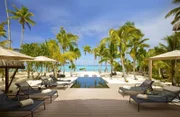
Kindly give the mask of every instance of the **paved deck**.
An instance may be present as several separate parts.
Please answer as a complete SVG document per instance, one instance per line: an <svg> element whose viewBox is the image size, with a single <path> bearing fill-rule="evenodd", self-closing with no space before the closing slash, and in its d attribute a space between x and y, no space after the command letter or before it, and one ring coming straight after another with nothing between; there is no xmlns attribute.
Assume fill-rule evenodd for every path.
<svg viewBox="0 0 180 117"><path fill-rule="evenodd" d="M130 105L128 102L128 96L124 97L121 96L117 91L117 90L119 86L119 85L112 84L114 85L108 85L111 87L107 89L93 89L73 88L69 88L65 90L60 89L58 90L59 94L59 97L54 100L53 103L49 104L49 100L47 100L46 109L44 112L43 107L39 108L34 115L34 117L135 117L133 116L142 117L159 117L157 116L166 117L179 117L180 115L180 107L178 106L167 104L142 104L140 108L140 112L137 111L137 104L133 103L133 101ZM24 116L29 117L31 116L26 113L16 113L12 113L4 114L0 114L0 117L13 117L18 116L16 117Z"/></svg>

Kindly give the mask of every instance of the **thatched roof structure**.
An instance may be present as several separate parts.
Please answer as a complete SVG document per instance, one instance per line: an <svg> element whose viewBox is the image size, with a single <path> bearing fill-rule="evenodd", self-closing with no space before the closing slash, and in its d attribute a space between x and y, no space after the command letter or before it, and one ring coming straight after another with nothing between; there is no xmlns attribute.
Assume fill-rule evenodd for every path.
<svg viewBox="0 0 180 117"><path fill-rule="evenodd" d="M0 59L11 60L27 60L32 59L34 58L29 56L15 51L6 49L0 46Z"/></svg>
<svg viewBox="0 0 180 117"><path fill-rule="evenodd" d="M15 61L11 60L0 60L0 68L19 68L24 69L25 68L24 64L25 63L21 61L17 61L13 60Z"/></svg>

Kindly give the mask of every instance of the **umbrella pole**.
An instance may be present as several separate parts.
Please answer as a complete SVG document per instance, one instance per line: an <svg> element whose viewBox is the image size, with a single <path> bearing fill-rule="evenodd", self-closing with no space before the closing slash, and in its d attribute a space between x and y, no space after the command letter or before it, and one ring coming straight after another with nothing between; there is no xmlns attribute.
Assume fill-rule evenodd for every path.
<svg viewBox="0 0 180 117"><path fill-rule="evenodd" d="M9 68L5 68L5 93L7 93L9 88L8 86L9 84Z"/></svg>
<svg viewBox="0 0 180 117"><path fill-rule="evenodd" d="M149 79L152 80L152 60L149 60L149 66L148 64L149 70Z"/></svg>
<svg viewBox="0 0 180 117"><path fill-rule="evenodd" d="M9 84L8 85L8 90L10 86L11 86L12 82L13 81L18 70L18 68L16 68L12 76L11 75L11 80Z"/></svg>

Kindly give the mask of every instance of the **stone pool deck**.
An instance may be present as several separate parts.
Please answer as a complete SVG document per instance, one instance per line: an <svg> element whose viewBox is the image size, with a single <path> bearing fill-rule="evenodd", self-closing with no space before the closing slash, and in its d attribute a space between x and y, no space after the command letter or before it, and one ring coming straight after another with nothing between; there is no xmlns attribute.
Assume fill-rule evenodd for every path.
<svg viewBox="0 0 180 117"><path fill-rule="evenodd" d="M133 103L129 104L128 101L129 96L123 97L119 94L117 90L120 85L114 84L109 84L110 88L98 89L94 89L90 88L86 89L80 88L68 88L64 90L60 89L58 89L59 95L53 102L54 103L49 104L49 100L46 101L46 110L44 111L42 107L37 110L34 115L34 117L137 117L159 117L157 116L166 117L179 117L180 115L180 107L175 105L165 104L143 104L140 108L140 112L137 111L137 104L132 102ZM16 113L12 113L4 114L0 114L0 117L16 117L25 116L29 117L31 116L26 113Z"/></svg>

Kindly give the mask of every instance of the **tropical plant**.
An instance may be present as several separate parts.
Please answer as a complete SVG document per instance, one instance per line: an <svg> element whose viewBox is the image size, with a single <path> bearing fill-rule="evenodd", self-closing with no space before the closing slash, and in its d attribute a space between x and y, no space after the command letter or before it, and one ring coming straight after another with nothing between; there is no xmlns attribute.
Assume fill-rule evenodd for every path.
<svg viewBox="0 0 180 117"><path fill-rule="evenodd" d="M31 12L29 12L28 8L27 8L23 6L22 5L21 9L18 9L14 4L13 6L15 11L13 11L9 10L9 12L14 16L8 17L12 19L18 20L18 21L21 25L21 29L22 27L21 32L21 37L20 46L22 46L24 39L24 34L25 26L26 24L31 31L31 26L30 25L32 25L32 26L36 24L35 23L34 21L30 19L33 15L34 16L35 15Z"/></svg>
<svg viewBox="0 0 180 117"><path fill-rule="evenodd" d="M91 53L91 47L89 45L85 45L84 47L83 45L83 49L86 56L87 53Z"/></svg>
<svg viewBox="0 0 180 117"><path fill-rule="evenodd" d="M61 53L63 54L60 56L64 58L63 62L62 60L61 62L63 66L63 74L65 74L65 68L64 66L66 62L67 56L70 56L67 58L70 58L73 52L68 52L71 47L77 47L77 44L78 36L71 33L67 33L62 26L60 29L60 31L56 36L56 38L58 42L58 44L60 48ZM69 53L64 53L67 52Z"/></svg>
<svg viewBox="0 0 180 117"><path fill-rule="evenodd" d="M180 7L179 6L180 0L173 0L172 3L174 4L178 4L178 7L175 8L168 12L168 14L164 17L167 18L173 15L174 17L173 22L172 20L171 24L174 25L174 29L177 30L179 30L180 24Z"/></svg>
<svg viewBox="0 0 180 117"><path fill-rule="evenodd" d="M111 29L109 32L111 36L114 40L114 44L115 43L117 44L120 57L121 61L122 68L123 72L123 76L125 80L126 81L127 81L126 76L127 78L126 73L125 67L124 65L125 55L126 53L128 48L127 47L128 42L133 38L135 38L139 37L139 30L134 27L134 23L130 22L127 22L117 30Z"/></svg>
<svg viewBox="0 0 180 117"><path fill-rule="evenodd" d="M5 31L4 27L7 23L6 22L2 22L0 25L0 39L2 37L6 38L6 29ZM10 42L10 41L6 39L7 40L0 41L0 46L7 48Z"/></svg>
<svg viewBox="0 0 180 117"><path fill-rule="evenodd" d="M99 55L99 49L100 48L96 47L92 49L92 53L94 54L94 68L95 66L95 62L97 58ZM95 72L95 67L94 70Z"/></svg>
<svg viewBox="0 0 180 117"><path fill-rule="evenodd" d="M149 45L145 43L144 42L150 39L142 39L142 36L144 35L140 34L139 33L139 38L134 38L131 40L130 41L129 45L128 45L131 49L129 53L133 60L133 69L134 79L137 80L135 73L136 65L136 61L137 59L135 58L138 58L138 49L142 48L149 47Z"/></svg>
<svg viewBox="0 0 180 117"><path fill-rule="evenodd" d="M85 57L87 53L91 53L91 47L88 45L86 45L82 47L85 55ZM86 66L86 62L85 60L85 64Z"/></svg>
<svg viewBox="0 0 180 117"><path fill-rule="evenodd" d="M113 30L110 30L109 33L109 37L107 37L101 40L101 46L103 46L107 45L107 47L106 48L102 47L104 48L102 53L101 56L106 57L108 60L108 62L111 66L111 72L110 77L112 77L113 71L113 64L115 59L117 58L118 54L117 45L114 40L114 36L113 38L111 31Z"/></svg>
<svg viewBox="0 0 180 117"><path fill-rule="evenodd" d="M76 70L76 65L74 64L74 60L76 60L81 56L81 52L80 52L79 48L76 48L72 47L71 46L70 51L74 53L74 59L71 59L70 61L71 65L69 67L71 70L70 74L71 74L72 77L72 70L76 71L74 70Z"/></svg>

